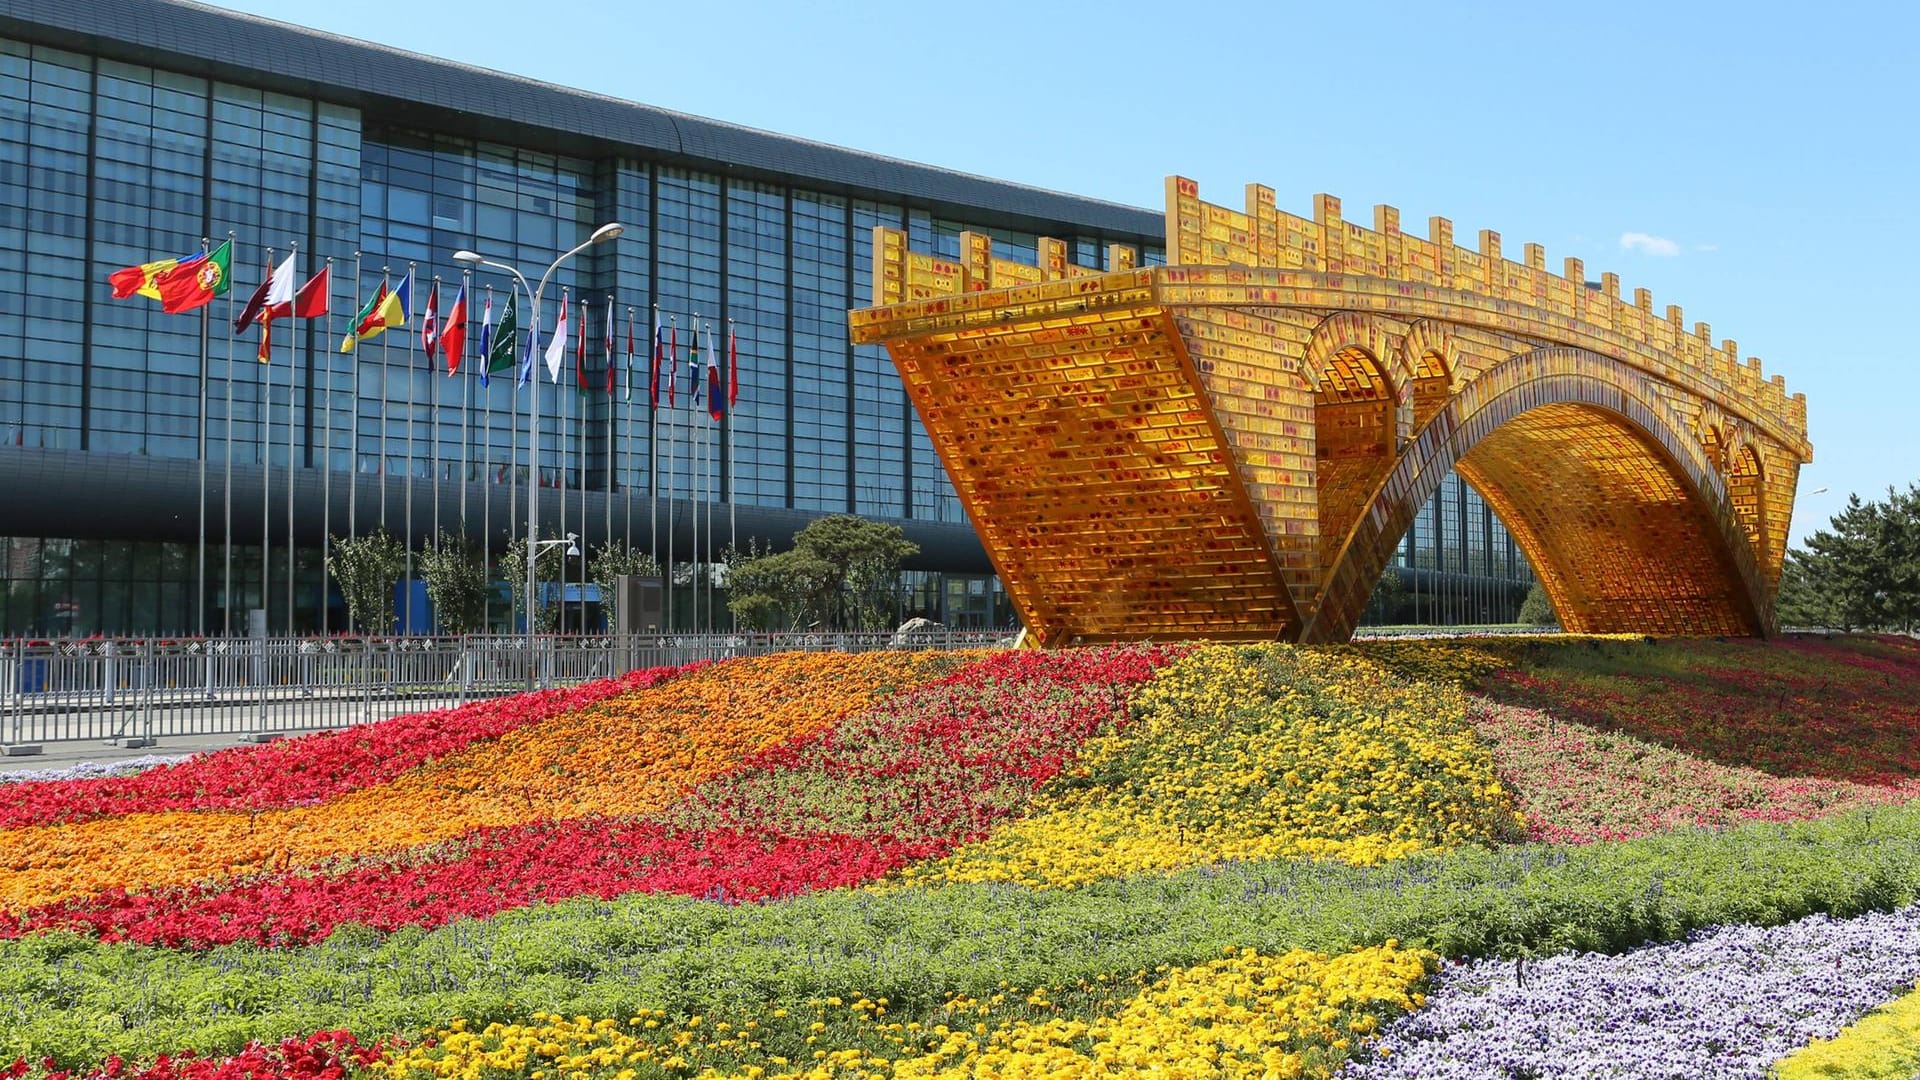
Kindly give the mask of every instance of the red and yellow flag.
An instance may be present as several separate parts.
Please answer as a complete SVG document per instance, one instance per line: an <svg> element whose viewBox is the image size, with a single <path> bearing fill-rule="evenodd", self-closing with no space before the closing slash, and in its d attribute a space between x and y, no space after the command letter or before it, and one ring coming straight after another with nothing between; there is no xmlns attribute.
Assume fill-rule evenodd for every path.
<svg viewBox="0 0 1920 1080"><path fill-rule="evenodd" d="M161 302L163 311L169 314L183 313L197 309L228 292L230 285L231 241L226 241L207 255L179 261L176 265L157 274L152 283L156 296Z"/></svg>

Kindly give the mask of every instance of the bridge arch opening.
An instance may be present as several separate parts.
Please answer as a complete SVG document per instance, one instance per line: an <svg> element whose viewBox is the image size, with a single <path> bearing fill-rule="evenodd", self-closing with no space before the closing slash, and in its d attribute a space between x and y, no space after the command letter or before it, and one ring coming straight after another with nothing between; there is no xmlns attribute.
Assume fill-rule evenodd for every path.
<svg viewBox="0 0 1920 1080"><path fill-rule="evenodd" d="M1450 468L1478 491L1508 528L1570 631L1754 635L1769 633L1773 621L1755 557L1718 473L1703 448L1640 375L1609 358L1571 349L1547 348L1514 357L1484 373L1436 413L1359 513L1326 580L1322 603L1306 633L1309 640L1341 640L1350 634L1395 545Z"/></svg>
<svg viewBox="0 0 1920 1080"><path fill-rule="evenodd" d="M1768 563L1764 522L1764 499L1765 487L1762 465L1758 454L1752 445L1742 444L1734 448L1727 461L1726 478L1727 495L1737 519L1752 545L1757 560L1763 565Z"/></svg>
<svg viewBox="0 0 1920 1080"><path fill-rule="evenodd" d="M1737 429L1725 428L1717 424L1707 424L1702 436L1705 451L1709 459L1724 477L1727 495L1737 520L1752 546L1755 556L1763 566L1768 565L1764 521L1764 498L1765 488L1762 462L1755 448L1740 437Z"/></svg>
<svg viewBox="0 0 1920 1080"><path fill-rule="evenodd" d="M1415 358L1412 374L1413 424L1416 430L1442 408L1451 392L1452 372L1446 359L1438 349L1426 349Z"/></svg>
<svg viewBox="0 0 1920 1080"><path fill-rule="evenodd" d="M1380 476L1391 467L1395 446L1395 415L1397 400L1378 356L1359 344L1348 344L1329 351L1316 376L1315 412L1317 481L1322 529L1323 557L1332 554L1327 542L1342 536Z"/></svg>

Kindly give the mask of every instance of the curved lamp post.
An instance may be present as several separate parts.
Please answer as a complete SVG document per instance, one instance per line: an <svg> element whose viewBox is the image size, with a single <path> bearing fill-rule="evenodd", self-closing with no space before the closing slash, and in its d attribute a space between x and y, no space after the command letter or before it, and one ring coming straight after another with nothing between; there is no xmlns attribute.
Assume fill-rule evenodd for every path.
<svg viewBox="0 0 1920 1080"><path fill-rule="evenodd" d="M527 607L525 612L529 649L528 688L534 689L535 675L532 653L536 578L535 567L541 543L537 538L538 518L538 457L539 417L537 372L529 376L530 402L528 422L529 438L529 469L527 527ZM543 273L538 284L530 286L525 276L512 266L489 259L474 251L464 249L452 254L455 262L475 267L485 266L510 274L529 298L533 332L536 336L539 324L541 296L553 275L565 261L594 244L614 240L624 232L623 226L615 221L598 227L586 241L561 254Z"/></svg>

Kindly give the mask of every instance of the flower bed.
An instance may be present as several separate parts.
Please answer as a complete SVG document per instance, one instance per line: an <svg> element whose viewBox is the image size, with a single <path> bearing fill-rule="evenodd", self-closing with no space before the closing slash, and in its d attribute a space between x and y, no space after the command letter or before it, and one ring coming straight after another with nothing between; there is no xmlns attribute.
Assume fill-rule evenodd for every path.
<svg viewBox="0 0 1920 1080"><path fill-rule="evenodd" d="M1830 1039L1819 1039L1776 1063L1778 1080L1817 1080L1822 1077L1855 1080L1912 1080L1920 1075L1920 983L1912 992L1862 1018Z"/></svg>
<svg viewBox="0 0 1920 1080"><path fill-rule="evenodd" d="M669 891L734 900L758 900L871 881L916 860L939 856L1020 808L1033 787L1054 775L1090 732L1123 716L1126 690L1146 679L1169 656L1166 649L1141 647L1059 653L1007 653L974 662L923 689L899 693L833 727L757 753L663 811L659 821L597 818L552 820L475 830L428 848L338 867L271 872L242 880L66 899L0 918L0 934L51 928L81 929L111 940L202 947L238 941L283 945L316 940L346 921L384 930L489 915L512 907L582 895L608 897L631 891Z"/></svg>
<svg viewBox="0 0 1920 1080"><path fill-rule="evenodd" d="M1569 954L1522 965L1511 961L1481 960L1443 970L1424 1007L1389 1026L1374 1050L1374 1062L1348 1067L1348 1076L1373 1078L1495 1074L1570 1077L1762 1077L1777 1059L1817 1037L1827 1037L1913 984L1920 975L1920 906L1844 920L1816 916L1772 929L1735 925L1696 934L1686 941L1616 956Z"/></svg>
<svg viewBox="0 0 1920 1080"><path fill-rule="evenodd" d="M627 693L651 687L706 665L703 661L682 667L649 669L573 687L471 702L462 707L411 714L337 731L322 732L262 745L220 750L123 778L52 780L9 790L0 807L0 828L87 821L113 815L189 810L261 810L317 803L341 794L384 783L418 766L512 731Z"/></svg>
<svg viewBox="0 0 1920 1080"><path fill-rule="evenodd" d="M1747 767L1723 765L1625 734L1557 718L1542 711L1497 703L1475 696L1467 704L1469 720L1490 747L1501 778L1515 795L1531 839L1575 843L1634 837L1676 827L1724 827L1744 821L1791 821L1818 817L1853 808L1920 798L1920 778L1885 786L1809 777L1781 778Z"/></svg>
<svg viewBox="0 0 1920 1080"><path fill-rule="evenodd" d="M1279 647L1211 647L1198 650L1159 673L1137 696L1138 721L1090 743L1085 759L1037 802L1033 816L1010 824L935 867L908 873L909 880L1011 881L1029 885L1073 886L1113 875L1165 871L1228 860L1294 856L1329 857L1361 865L1516 833L1518 825L1488 755L1465 722L1463 697L1457 687L1401 680L1358 656Z"/></svg>
<svg viewBox="0 0 1920 1080"><path fill-rule="evenodd" d="M1562 1053L1543 1073L1638 1075L1653 1067L1633 1040L1587 1041L1587 1028L1647 1011L1648 1055L1671 1055L1688 1075L1755 1075L1817 1033L1827 1034L1913 985L1920 882L1920 805L1903 796L1909 776L1866 767L1901 750L1894 735L1914 701L1900 643L1819 642L1847 660L1717 642L1521 641L1311 648L1135 647L914 659L809 657L727 662L487 737L315 805L158 809L0 831L0 891L51 898L20 907L0 951L0 1064L23 1055L13 1080L76 1067L100 1079L196 1079L402 1080L437 1075L562 1080L764 1075L1295 1074L1433 1066L1447 1054L1547 1054L1537 1047L1485 1041L1504 1024ZM1465 695L1462 683L1563 682L1579 691L1668 681L1759 685L1786 670L1788 708L1821 663L1842 667L1832 721L1863 725L1859 755L1791 776L1688 753L1701 748L1589 713L1574 721ZM1722 1037L1722 995L1773 1005L1787 1019ZM1431 954L1458 958L1429 1008L1418 1009ZM1579 843L1509 844L1517 801L1538 837ZM338 1028L358 1041L309 1054L315 1031ZM378 1041L407 1067L355 1056ZM1454 1025L1409 1039L1422 1017ZM1389 1020L1385 1057L1366 1043Z"/></svg>
<svg viewBox="0 0 1920 1080"><path fill-rule="evenodd" d="M1334 957L1298 950L1274 957L1232 948L1219 960L1159 974L1110 1015L1081 1015L1058 1000L1067 988L1003 989L983 999L951 994L925 1021L898 1021L885 998L832 996L729 1020L711 1016L671 1017L662 1010L643 1010L626 1020L540 1013L526 1023L452 1024L429 1034L383 1067L387 1080L428 1080L450 1076L486 1080L558 1075L576 1080L663 1075L745 1076L801 1080L889 1076L896 1080L958 1080L978 1076L1110 1077L1172 1070L1174 1075L1246 1078L1327 1074L1386 1019L1416 1007L1434 956L1389 943Z"/></svg>
<svg viewBox="0 0 1920 1080"><path fill-rule="evenodd" d="M1584 642L1555 645L1504 645L1511 669L1480 677L1478 685L1492 698L1656 742L1709 761L1752 768L1778 776L1817 778L1894 787L1920 775L1920 641L1862 637L1802 638L1777 641Z"/></svg>
<svg viewBox="0 0 1920 1080"><path fill-rule="evenodd" d="M247 812L170 811L0 831L0 909L17 913L80 898L202 884L439 843L476 829L607 814L641 814L659 810L688 788L735 765L742 757L780 741L810 733L961 660L952 653L877 653L864 655L788 654L727 662L650 689L640 689L518 728L380 784L354 791L320 805Z"/></svg>

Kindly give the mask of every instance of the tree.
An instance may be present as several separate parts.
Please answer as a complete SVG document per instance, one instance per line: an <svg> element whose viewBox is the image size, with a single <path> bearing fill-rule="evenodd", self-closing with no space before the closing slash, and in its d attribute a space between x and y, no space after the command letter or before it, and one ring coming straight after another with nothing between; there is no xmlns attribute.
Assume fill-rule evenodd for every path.
<svg viewBox="0 0 1920 1080"><path fill-rule="evenodd" d="M390 634L395 624L394 588L405 568L406 549L381 526L367 533L350 539L333 536L326 566L340 587L352 623L361 633Z"/></svg>
<svg viewBox="0 0 1920 1080"><path fill-rule="evenodd" d="M1789 549L1783 567L1777 608L1783 625L1833 627L1844 630L1894 628L1911 631L1920 620L1920 482L1903 492L1890 488L1886 502L1864 501L1851 494L1845 507L1830 520L1828 528L1815 531L1806 538L1804 548Z"/></svg>
<svg viewBox="0 0 1920 1080"><path fill-rule="evenodd" d="M435 543L421 554L421 571L438 624L443 632L451 634L468 634L480 629L484 619L488 582L479 547L463 536L455 536L442 531L436 539Z"/></svg>
<svg viewBox="0 0 1920 1080"><path fill-rule="evenodd" d="M1532 585L1521 605L1517 618L1520 623L1535 626L1558 626L1558 619L1550 598L1537 579Z"/></svg>
<svg viewBox="0 0 1920 1080"><path fill-rule="evenodd" d="M837 591L836 568L811 552L795 549L743 561L729 571L728 607L739 625L758 629L800 629L811 625L829 627Z"/></svg>
<svg viewBox="0 0 1920 1080"><path fill-rule="evenodd" d="M728 562L729 609L741 624L763 628L817 626L839 630L885 629L891 616L900 563L920 550L896 526L847 515L837 515L816 519L794 535L794 548L785 552L754 555Z"/></svg>
<svg viewBox="0 0 1920 1080"><path fill-rule="evenodd" d="M1394 625L1404 621L1402 609L1407 606L1411 595L1402 576L1397 568L1389 566L1382 574L1370 597L1361 621L1373 625Z"/></svg>
<svg viewBox="0 0 1920 1080"><path fill-rule="evenodd" d="M600 587L601 606L609 632L617 627L617 579L622 576L658 577L660 573L659 564L650 554L627 545L622 541L612 541L593 551L589 559L589 578Z"/></svg>
<svg viewBox="0 0 1920 1080"><path fill-rule="evenodd" d="M518 537L511 541L500 558L500 567L509 585L514 610L525 619L530 600L526 595L527 581L526 538ZM543 634L552 632L557 624L558 609L553 604L539 604L529 621L533 632ZM543 554L551 553L552 548L543 548ZM551 564L556 560L543 560Z"/></svg>

